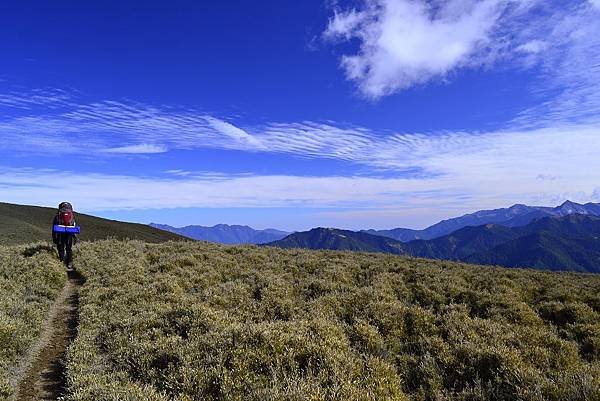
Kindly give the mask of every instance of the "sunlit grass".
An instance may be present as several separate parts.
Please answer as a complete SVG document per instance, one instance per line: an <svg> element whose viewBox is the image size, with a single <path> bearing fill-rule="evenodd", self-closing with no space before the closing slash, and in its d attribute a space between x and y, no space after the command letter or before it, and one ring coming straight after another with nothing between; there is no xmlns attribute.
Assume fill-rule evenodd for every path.
<svg viewBox="0 0 600 401"><path fill-rule="evenodd" d="M70 400L152 399L157 400L590 400L600 399L600 276L485 268L383 255L222 246L209 244L177 243L151 245L135 242L106 241L83 245L79 264L88 281L82 291L79 335L68 356Z"/></svg>
<svg viewBox="0 0 600 401"><path fill-rule="evenodd" d="M29 246L9 247L0 247L0 399L4 399L13 394L15 382L17 378L17 368L40 333L41 327L47 312L52 302L59 294L66 281L66 275L64 268L57 259L52 248L43 244L38 244Z"/></svg>

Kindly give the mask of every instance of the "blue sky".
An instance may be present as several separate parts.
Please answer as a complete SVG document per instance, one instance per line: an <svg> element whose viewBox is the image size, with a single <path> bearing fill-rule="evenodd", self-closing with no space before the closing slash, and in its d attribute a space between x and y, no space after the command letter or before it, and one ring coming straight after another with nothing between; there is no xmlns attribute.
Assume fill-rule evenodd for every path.
<svg viewBox="0 0 600 401"><path fill-rule="evenodd" d="M484 208L502 207L515 203L554 205L566 200L600 202L600 12L599 0L552 1L532 0L357 0L353 1L313 0L298 2L183 2L10 2L0 8L0 201L51 206L70 199L78 211L124 220L177 225L231 223L296 230L319 226L357 228L423 227L444 218Z"/></svg>

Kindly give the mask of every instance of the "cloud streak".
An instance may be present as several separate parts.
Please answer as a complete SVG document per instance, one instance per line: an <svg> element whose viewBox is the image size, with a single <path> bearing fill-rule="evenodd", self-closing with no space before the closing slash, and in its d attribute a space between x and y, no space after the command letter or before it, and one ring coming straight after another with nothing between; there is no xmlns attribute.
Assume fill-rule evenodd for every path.
<svg viewBox="0 0 600 401"><path fill-rule="evenodd" d="M13 90L3 94L0 92L0 106L14 108L24 110L31 110L40 107L55 109L67 106L73 106L75 103L72 103L74 91L67 91L63 89L53 88L44 88L42 89L35 89L27 91L19 91Z"/></svg>
<svg viewBox="0 0 600 401"><path fill-rule="evenodd" d="M516 128L487 133L447 132L426 134L379 132L360 127L313 122L285 123L272 123L256 126L238 127L230 122L190 110L168 111L137 103L107 102L79 106L73 110L39 116L18 117L0 122L0 149L34 152L109 156L164 153L172 150L217 149L286 154L301 157L341 160L374 169L387 170L410 175L446 175L458 166L467 165L475 156L499 163L498 159L510 160L509 165L524 165L519 159L537 161L539 171L552 154L561 154L563 148L578 146L583 150L600 148L599 123L575 124L559 124L552 128ZM595 155L586 155L590 160Z"/></svg>
<svg viewBox="0 0 600 401"><path fill-rule="evenodd" d="M600 147L599 127L563 127L557 130L541 130L530 132L507 132L477 135L456 133L437 136L397 135L380 142L364 142L360 152L348 151L342 144L341 157L372 165L404 167L418 165L428 172L417 176L379 177L322 175L310 176L207 173L171 170L159 176L143 177L4 167L0 169L0 189L6 202L44 204L69 192L80 210L94 210L194 207L218 208L229 207L299 207L352 209L348 217L365 210L366 215L424 215L423 210L436 210L439 218L483 208L504 206L518 202L534 204L553 205L568 199L581 202L599 201L600 188L595 171L600 171L600 159L597 152ZM62 183L60 189L46 184L57 181ZM333 146L330 139L327 146Z"/></svg>
<svg viewBox="0 0 600 401"><path fill-rule="evenodd" d="M103 152L109 153L120 154L152 154L163 153L167 152L167 148L163 146L159 145L149 144L141 144L137 145L133 145L113 148L104 149Z"/></svg>
<svg viewBox="0 0 600 401"><path fill-rule="evenodd" d="M600 23L600 7L596 8L590 3L582 2L574 5L565 4L565 13L548 16L545 25L529 27L528 34L532 37L544 37L545 41L533 46L538 51L532 59L540 66L541 73L533 85L534 94L544 101L520 113L513 123L531 127L547 126L557 122L576 122L580 124L600 121Z"/></svg>

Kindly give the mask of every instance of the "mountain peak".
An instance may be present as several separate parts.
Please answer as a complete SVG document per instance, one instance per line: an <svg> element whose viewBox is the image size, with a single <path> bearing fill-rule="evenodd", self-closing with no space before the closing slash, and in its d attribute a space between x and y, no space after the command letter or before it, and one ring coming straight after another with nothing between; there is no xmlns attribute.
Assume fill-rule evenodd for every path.
<svg viewBox="0 0 600 401"><path fill-rule="evenodd" d="M566 215L579 213L580 214L588 214L588 211L585 206L582 205L571 201L567 200L556 209L562 214L568 214Z"/></svg>
<svg viewBox="0 0 600 401"><path fill-rule="evenodd" d="M581 205L575 202L569 201L571 200L567 200L560 205L561 209L563 207L568 207L581 206Z"/></svg>
<svg viewBox="0 0 600 401"><path fill-rule="evenodd" d="M339 230L337 228L329 227L323 227L319 226L311 229L307 231L310 232L327 232Z"/></svg>

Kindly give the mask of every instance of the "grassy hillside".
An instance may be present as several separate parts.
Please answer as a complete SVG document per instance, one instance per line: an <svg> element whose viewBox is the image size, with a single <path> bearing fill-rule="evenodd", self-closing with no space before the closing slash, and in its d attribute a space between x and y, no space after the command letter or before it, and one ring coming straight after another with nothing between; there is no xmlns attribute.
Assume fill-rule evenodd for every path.
<svg viewBox="0 0 600 401"><path fill-rule="evenodd" d="M23 244L39 241L51 241L51 223L57 209L0 203L0 245ZM147 225L121 222L76 213L76 221L82 228L81 240L96 240L111 237L119 239L136 239L154 243L172 240L180 240L184 238L176 234L153 228Z"/></svg>
<svg viewBox="0 0 600 401"><path fill-rule="evenodd" d="M28 247L0 247L0 401L12 395L18 374L18 366L31 346L38 337L45 315L54 299L58 296L66 280L64 268L54 255L54 250L40 245Z"/></svg>
<svg viewBox="0 0 600 401"><path fill-rule="evenodd" d="M78 336L68 355L68 401L83 401L120 399L169 400L426 400L475 401L493 400L554 401L600 400L600 276L492 268L389 255L247 247L229 247L213 244L183 242L152 245L136 242L103 241L83 244L78 263L87 280L82 290Z"/></svg>

